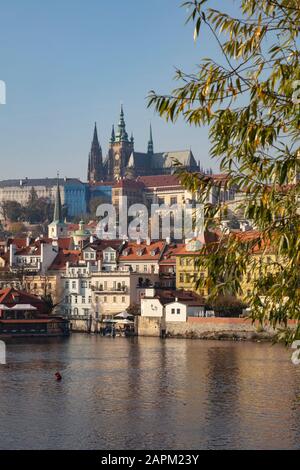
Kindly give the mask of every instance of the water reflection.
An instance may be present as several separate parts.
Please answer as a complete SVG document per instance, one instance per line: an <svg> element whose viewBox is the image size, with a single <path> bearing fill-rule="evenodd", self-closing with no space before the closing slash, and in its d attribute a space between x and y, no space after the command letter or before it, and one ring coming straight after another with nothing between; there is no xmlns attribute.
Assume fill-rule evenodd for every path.
<svg viewBox="0 0 300 470"><path fill-rule="evenodd" d="M300 436L299 410L300 406L300 368L292 365L288 351L281 347L261 344L179 340L162 340L150 338L113 339L74 334L69 340L30 344L20 343L8 345L8 366L0 366L0 449L42 448L55 449L139 448L143 449L272 448L299 448ZM63 374L63 381L57 384L53 374L58 370Z"/></svg>

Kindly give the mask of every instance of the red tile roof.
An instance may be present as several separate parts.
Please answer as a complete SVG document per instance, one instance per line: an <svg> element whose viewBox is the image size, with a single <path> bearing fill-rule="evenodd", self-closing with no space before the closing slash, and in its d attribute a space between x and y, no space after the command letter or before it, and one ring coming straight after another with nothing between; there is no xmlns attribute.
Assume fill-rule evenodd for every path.
<svg viewBox="0 0 300 470"><path fill-rule="evenodd" d="M30 304L37 308L40 313L44 312L46 306L45 302L38 297L29 293L15 289L10 287L0 291L0 304L5 304L8 308L18 304Z"/></svg>
<svg viewBox="0 0 300 470"><path fill-rule="evenodd" d="M139 244L136 242L127 242L119 257L120 261L152 261L159 260L164 250L165 246L165 241L156 241L149 244L149 246L146 242L142 242ZM141 251L141 254L138 253Z"/></svg>
<svg viewBox="0 0 300 470"><path fill-rule="evenodd" d="M155 176L141 176L136 180L142 182L145 186L146 188L163 187L178 187L178 188L182 187L181 183L176 175L159 175Z"/></svg>
<svg viewBox="0 0 300 470"><path fill-rule="evenodd" d="M175 244L167 245L164 252L163 256L160 261L159 265L176 265L176 257L177 253L181 251L181 250L186 246L182 243L178 244Z"/></svg>
<svg viewBox="0 0 300 470"><path fill-rule="evenodd" d="M72 264L76 264L81 258L81 251L75 250L59 250L59 252L53 262L49 268L49 271L56 271L65 270L66 268L66 263L68 262Z"/></svg>

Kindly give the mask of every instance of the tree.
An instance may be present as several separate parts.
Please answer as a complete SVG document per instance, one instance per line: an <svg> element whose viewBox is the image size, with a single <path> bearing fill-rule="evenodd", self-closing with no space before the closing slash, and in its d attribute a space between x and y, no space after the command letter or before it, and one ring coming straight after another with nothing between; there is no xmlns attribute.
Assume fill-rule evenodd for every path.
<svg viewBox="0 0 300 470"><path fill-rule="evenodd" d="M131 304L126 310L129 315L136 316L140 315L140 307L139 305L134 303L135 304Z"/></svg>
<svg viewBox="0 0 300 470"><path fill-rule="evenodd" d="M32 187L25 210L26 218L27 221L32 224L36 224L43 223L50 220L53 214L54 209L54 205L48 199L44 198L39 198L36 191L34 187Z"/></svg>
<svg viewBox="0 0 300 470"><path fill-rule="evenodd" d="M205 282L209 284L212 298L218 295L242 295L241 283L247 272L260 272L254 280L253 287L246 300L250 305L253 319L268 320L274 327L281 323L285 326L280 337L288 341L300 337L300 219L299 215L300 133L300 72L299 59L300 7L299 0L239 0L239 12L234 16L228 11L219 11L213 8L214 0L194 0L183 3L189 10L188 21L194 22L194 39L201 41L205 35L205 44L209 40L208 33L215 42L220 53L214 57L203 59L195 73L186 73L177 69L176 78L181 84L169 95L160 95L150 91L149 102L165 119L174 121L181 116L189 125L208 126L211 145L211 156L219 161L221 170L228 173L227 189L237 185L245 191L245 197L240 206L247 218L252 220L258 230L255 236L244 241L232 233L221 236L220 244L201 260L211 274ZM203 202L213 183L211 177L187 174L182 168L177 168L181 181L189 188L199 192ZM206 229L219 226L217 215L221 208L221 202L214 207L205 205ZM259 251L264 255L271 252L273 256L271 265L262 263L252 253ZM287 328L288 319L297 320L297 328L292 331Z"/></svg>
<svg viewBox="0 0 300 470"><path fill-rule="evenodd" d="M23 220L24 220L24 209L21 204L15 201L6 200L8 201L3 201L1 204L1 211L3 215L5 221L16 222Z"/></svg>

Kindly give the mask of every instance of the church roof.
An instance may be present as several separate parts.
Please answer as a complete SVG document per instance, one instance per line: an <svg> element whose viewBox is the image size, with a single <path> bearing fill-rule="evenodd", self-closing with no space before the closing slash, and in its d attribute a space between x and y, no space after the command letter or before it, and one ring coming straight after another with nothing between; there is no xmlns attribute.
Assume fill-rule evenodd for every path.
<svg viewBox="0 0 300 470"><path fill-rule="evenodd" d="M174 166L174 162L177 161L184 167L193 168L197 169L197 164L195 159L191 150L185 150L183 151L176 151L157 153L152 154L136 152L133 152L130 157L128 163L128 167L131 168L137 167L146 169L151 171L151 169L155 170L173 168Z"/></svg>
<svg viewBox="0 0 300 470"><path fill-rule="evenodd" d="M174 167L174 162L177 161L182 165L186 167L197 167L196 161L191 150L185 150L181 151L173 151L161 153L154 153L151 158L152 163L151 167L156 169L161 168L170 168Z"/></svg>
<svg viewBox="0 0 300 470"><path fill-rule="evenodd" d="M128 168L133 168L135 167L149 169L151 168L151 163L152 155L146 154L148 153L137 152L133 151L131 155L128 162Z"/></svg>

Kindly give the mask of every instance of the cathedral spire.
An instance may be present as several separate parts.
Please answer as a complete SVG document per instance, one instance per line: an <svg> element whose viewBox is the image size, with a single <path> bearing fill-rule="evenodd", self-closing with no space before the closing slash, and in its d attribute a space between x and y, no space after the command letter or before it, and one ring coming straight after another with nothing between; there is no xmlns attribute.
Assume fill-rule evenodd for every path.
<svg viewBox="0 0 300 470"><path fill-rule="evenodd" d="M99 145L98 135L97 130L97 123L95 122L94 132L92 144L95 145Z"/></svg>
<svg viewBox="0 0 300 470"><path fill-rule="evenodd" d="M119 142L128 142L128 135L126 131L126 126L124 116L124 111L123 106L121 103L120 117L118 125L118 131L116 135L116 141Z"/></svg>
<svg viewBox="0 0 300 470"><path fill-rule="evenodd" d="M98 138L97 123L95 123L92 143L88 161L88 181L92 183L100 181L103 177L103 169L102 150Z"/></svg>
<svg viewBox="0 0 300 470"><path fill-rule="evenodd" d="M148 153L149 155L153 155L154 151L153 137L152 132L152 126L150 123L150 137L148 143Z"/></svg>
<svg viewBox="0 0 300 470"><path fill-rule="evenodd" d="M115 133L114 124L112 127L112 130L110 142L112 145L115 141Z"/></svg>
<svg viewBox="0 0 300 470"><path fill-rule="evenodd" d="M56 195L54 213L53 222L63 223L62 207L60 190L59 177L59 172L57 175L57 182Z"/></svg>

